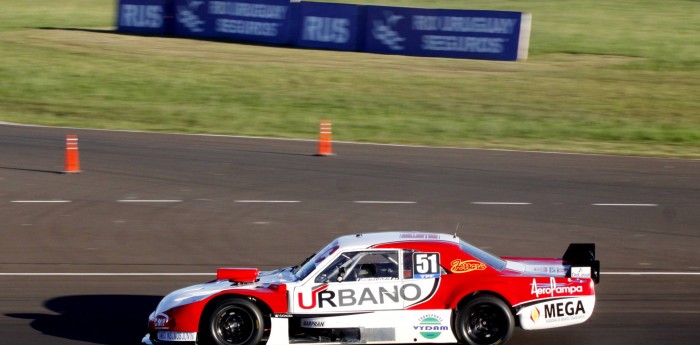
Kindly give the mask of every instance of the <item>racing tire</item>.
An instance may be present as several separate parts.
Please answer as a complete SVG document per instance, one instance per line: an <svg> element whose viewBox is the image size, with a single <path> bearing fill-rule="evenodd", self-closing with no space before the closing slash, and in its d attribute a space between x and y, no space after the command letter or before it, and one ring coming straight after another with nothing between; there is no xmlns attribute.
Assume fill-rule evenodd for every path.
<svg viewBox="0 0 700 345"><path fill-rule="evenodd" d="M240 298L230 298L222 301L218 304L209 309L211 313L204 313L198 336L198 344L211 345L255 345L259 343L263 337L264 329L263 316L260 310L255 304L248 300Z"/></svg>
<svg viewBox="0 0 700 345"><path fill-rule="evenodd" d="M458 311L455 330L460 341L465 344L474 345L491 345L504 344L509 340L513 333L514 329L514 317L509 307L499 298L492 296L479 296L465 303Z"/></svg>

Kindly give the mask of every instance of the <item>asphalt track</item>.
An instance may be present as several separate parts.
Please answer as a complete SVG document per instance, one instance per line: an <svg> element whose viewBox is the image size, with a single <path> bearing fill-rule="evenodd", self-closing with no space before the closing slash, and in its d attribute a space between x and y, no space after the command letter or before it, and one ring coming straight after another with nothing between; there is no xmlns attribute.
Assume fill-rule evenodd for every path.
<svg viewBox="0 0 700 345"><path fill-rule="evenodd" d="M597 288L598 302L592 319L580 326L533 332L517 331L511 344L696 344L700 339L700 161L687 160L345 144L334 144L334 157L314 157L315 142L116 132L0 125L0 344L136 344L144 333L146 317L165 293L183 286L204 281L220 266L252 266L264 269L293 264L335 237L349 233L388 230L418 230L458 233L461 237L498 255L560 257L569 242L595 242L604 274ZM82 174L61 174L65 134L79 134Z"/></svg>

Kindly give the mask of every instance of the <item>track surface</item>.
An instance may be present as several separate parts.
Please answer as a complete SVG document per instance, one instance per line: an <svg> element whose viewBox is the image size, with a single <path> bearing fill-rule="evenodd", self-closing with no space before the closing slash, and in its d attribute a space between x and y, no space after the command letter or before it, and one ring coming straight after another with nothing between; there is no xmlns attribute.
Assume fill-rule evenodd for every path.
<svg viewBox="0 0 700 345"><path fill-rule="evenodd" d="M0 273L65 273L214 272L218 266L253 266L266 269L295 263L334 238L347 233L389 230L420 230L456 233L466 240L500 255L560 257L569 242L595 242L604 272L700 272L700 161L474 150L415 148L335 143L335 157L314 157L314 142L0 126ZM0 275L0 343L5 344L136 344L145 331L145 319L163 295L179 287L208 280L210 276L46 276ZM644 344L697 343L700 336L700 275L606 275L597 287L598 301L592 320L580 326L533 332L518 331L510 344ZM79 134L82 174L61 175L65 134Z"/></svg>

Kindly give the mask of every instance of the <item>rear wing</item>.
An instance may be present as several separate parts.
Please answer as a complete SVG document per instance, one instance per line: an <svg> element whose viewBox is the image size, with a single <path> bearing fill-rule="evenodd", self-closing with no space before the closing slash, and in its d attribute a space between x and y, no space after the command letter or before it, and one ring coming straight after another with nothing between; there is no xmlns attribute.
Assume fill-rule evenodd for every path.
<svg viewBox="0 0 700 345"><path fill-rule="evenodd" d="M595 249L595 243L571 243L567 249L562 259L564 263L570 265L570 269L567 273L567 277L576 278L590 278L597 284L600 282L600 264L599 260L596 260Z"/></svg>

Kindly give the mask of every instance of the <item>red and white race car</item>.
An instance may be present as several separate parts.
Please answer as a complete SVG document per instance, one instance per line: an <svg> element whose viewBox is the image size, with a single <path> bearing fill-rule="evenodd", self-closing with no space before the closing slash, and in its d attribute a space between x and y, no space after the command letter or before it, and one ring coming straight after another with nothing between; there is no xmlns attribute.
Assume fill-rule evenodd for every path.
<svg viewBox="0 0 700 345"><path fill-rule="evenodd" d="M218 270L216 280L178 290L164 297L150 317L148 323L149 332L143 339L144 344L182 343L240 345L266 344L339 343L434 343L503 344L511 337L515 325L527 330L559 327L582 323L591 316L595 303L594 285L599 281L599 267L593 244L571 244L562 259L498 257L462 241L455 235L415 232L387 232L351 235L338 238L297 266L262 272L251 268L223 268Z"/></svg>

